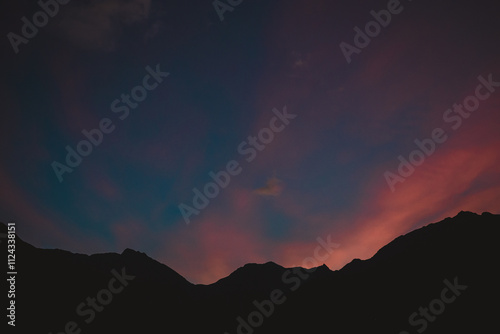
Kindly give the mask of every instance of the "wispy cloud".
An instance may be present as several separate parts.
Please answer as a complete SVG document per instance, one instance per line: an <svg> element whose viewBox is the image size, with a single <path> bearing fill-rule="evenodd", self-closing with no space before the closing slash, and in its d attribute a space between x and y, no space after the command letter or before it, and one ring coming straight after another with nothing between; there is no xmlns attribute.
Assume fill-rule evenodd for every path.
<svg viewBox="0 0 500 334"><path fill-rule="evenodd" d="M283 182L275 176L271 177L267 181L265 186L254 190L254 193L261 196L278 196L282 193L284 186Z"/></svg>

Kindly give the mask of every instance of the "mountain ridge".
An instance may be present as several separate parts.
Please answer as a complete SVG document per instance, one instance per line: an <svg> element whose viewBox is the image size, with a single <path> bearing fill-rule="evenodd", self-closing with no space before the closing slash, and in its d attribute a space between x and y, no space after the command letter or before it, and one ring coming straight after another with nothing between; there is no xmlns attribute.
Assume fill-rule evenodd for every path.
<svg viewBox="0 0 500 334"><path fill-rule="evenodd" d="M248 263L236 269L228 275L219 279L213 283L205 284L199 284L190 282L174 269L169 266L168 265L158 261L143 252L129 248L125 248L121 253L111 252L88 254L84 254L56 248L38 248L26 242L20 237L16 235L16 239L21 241L23 244L35 249L53 252L58 252L62 254L69 255L94 257L109 256L120 256L130 258L142 258L153 263L163 266L178 275L192 285L202 285L206 286L215 284L232 276L237 275L240 271L250 267L257 268L262 267L276 266L282 269L293 269L294 267L286 268L272 261L270 261L263 263ZM340 268L332 271L325 263L315 268L325 268L332 272L339 271L347 267L348 268L355 266L359 263L370 260L376 257L386 249L397 244L403 238L415 232L438 224L452 222L456 221L458 219L479 217L479 216L491 218L500 217L500 214L493 214L489 212L483 212L480 216L476 213L468 211L460 211L455 217L448 217L438 222L433 222L411 231L405 234L400 235L387 244L381 247L372 257L365 259L361 259L355 258ZM7 233L7 225L0 221L0 233Z"/></svg>
<svg viewBox="0 0 500 334"><path fill-rule="evenodd" d="M17 238L16 249L19 259L17 264L19 275L16 283L18 312L29 318L29 322L18 319L19 328L26 332L46 332L59 333L68 321L74 320L82 331L90 333L109 333L109 331L146 332L163 328L181 333L261 333L319 331L332 326L344 333L385 332L399 332L412 326L407 317L439 296L445 282L459 282L468 288L437 321L429 322L426 333L456 332L486 330L492 325L498 310L489 306L488 300L500 297L496 289L496 261L498 257L497 236L500 232L500 215L462 212L452 218L429 224L396 238L382 248L371 258L364 260L355 259L338 270L332 271L325 265L309 270L301 268L286 268L272 262L261 264L248 264L237 269L227 276L209 285L193 284L169 267L138 251L126 249L120 254L110 253L87 255L58 250L36 248ZM113 296L113 301L95 314L95 319L88 323L78 315L78 306L105 290L113 278L121 276L130 280L121 292ZM261 325L243 328L259 310L258 306L267 305L270 314ZM281 296L281 304L268 304L274 294Z"/></svg>

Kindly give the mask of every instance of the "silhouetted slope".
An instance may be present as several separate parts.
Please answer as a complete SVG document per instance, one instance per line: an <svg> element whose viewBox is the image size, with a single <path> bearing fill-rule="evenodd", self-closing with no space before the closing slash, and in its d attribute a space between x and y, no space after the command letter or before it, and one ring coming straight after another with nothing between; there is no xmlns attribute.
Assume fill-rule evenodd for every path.
<svg viewBox="0 0 500 334"><path fill-rule="evenodd" d="M160 332L171 333L237 333L237 316L248 321L248 315L257 310L252 301L269 300L272 290L280 289L284 303L275 306L271 316L265 318L262 325L254 329L254 333L312 333L325 331L343 333L399 333L404 330L415 334L420 326L411 326L408 321L409 316L441 295L446 279L452 283L456 277L459 283L468 286L453 303L447 304L443 313L428 323L425 333L477 332L496 328L495 319L499 310L496 301L500 296L497 286L498 237L500 230L500 216L486 213L479 215L462 211L457 216L429 225L397 238L379 250L371 259L353 261L340 270L332 271L325 266L309 271L298 268L284 268L272 262L264 264L248 264L212 285L193 285L173 270L142 253L127 249L121 254L109 253L89 256L58 250L37 249L17 238L18 281L17 286L17 329L21 332L60 333L68 321L75 321L84 333L108 333L112 332L135 333ZM112 301L87 324L88 316L77 315L76 308L89 297L94 297L109 286L113 269L120 273L123 267L128 276L134 276L120 292L112 296Z"/></svg>
<svg viewBox="0 0 500 334"><path fill-rule="evenodd" d="M356 260L342 268L332 280L306 288L300 292L297 305L291 305L285 313L287 318L299 319L294 324L296 329L307 330L312 320L323 326L332 325L343 333L384 332L399 333L402 329L414 334L417 327L409 326L408 319L411 314L440 296L441 290L445 287L443 279L452 280L457 276L460 283L468 286L467 291L452 304L447 307L444 313L427 326L426 333L462 332L466 329L475 332L481 327L488 328L498 309L486 304L490 298L499 297L499 292L495 286L498 276L494 264L499 254L497 237L500 230L500 220L498 215L484 214L480 216L472 213L461 212L454 218L449 218L439 223L429 225L398 238L381 249L371 259L364 261ZM304 310L301 305L314 305ZM341 315L332 319L333 314ZM285 319L276 319L277 323Z"/></svg>

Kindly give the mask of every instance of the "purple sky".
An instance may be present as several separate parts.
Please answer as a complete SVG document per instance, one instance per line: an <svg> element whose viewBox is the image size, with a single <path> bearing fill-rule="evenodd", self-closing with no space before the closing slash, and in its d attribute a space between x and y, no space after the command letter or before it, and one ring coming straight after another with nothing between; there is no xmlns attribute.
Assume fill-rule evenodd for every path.
<svg viewBox="0 0 500 334"><path fill-rule="evenodd" d="M164 1L144 0L76 1L50 8L53 16L42 22L30 38L23 37L23 18L45 20L38 3L21 0L5 6L0 23L3 32L0 98L3 116L0 125L0 221L17 220L18 236L38 247L59 248L81 253L120 252L129 247L146 253L196 283L211 283L249 262L274 261L284 266L307 265L303 259L313 256L318 237L341 245L324 262L333 270L356 258L367 258L398 235L464 210L500 213L500 131L500 51L497 1L364 1L248 0L222 13L223 22L211 1ZM67 159L67 147L85 157ZM194 200L198 191L209 198ZM220 185L215 184L211 173L218 174ZM355 36L368 27L368 36ZM377 15L384 27L374 21Z"/></svg>

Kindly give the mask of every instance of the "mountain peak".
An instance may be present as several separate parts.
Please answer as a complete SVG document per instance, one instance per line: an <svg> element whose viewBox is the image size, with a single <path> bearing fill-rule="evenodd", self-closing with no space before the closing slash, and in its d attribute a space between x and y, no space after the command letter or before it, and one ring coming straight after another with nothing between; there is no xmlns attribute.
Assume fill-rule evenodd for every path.
<svg viewBox="0 0 500 334"><path fill-rule="evenodd" d="M145 253L141 252L128 248L126 248L121 254L121 255L126 256L132 256L139 255L148 256Z"/></svg>
<svg viewBox="0 0 500 334"><path fill-rule="evenodd" d="M258 264L260 263L248 263L246 264L242 267L239 269L244 268L249 269L260 268L264 268L268 269L273 268L284 268L274 262L270 261L267 261L269 262Z"/></svg>
<svg viewBox="0 0 500 334"><path fill-rule="evenodd" d="M467 211L461 211L455 216L458 217L475 217L479 215L473 212Z"/></svg>

